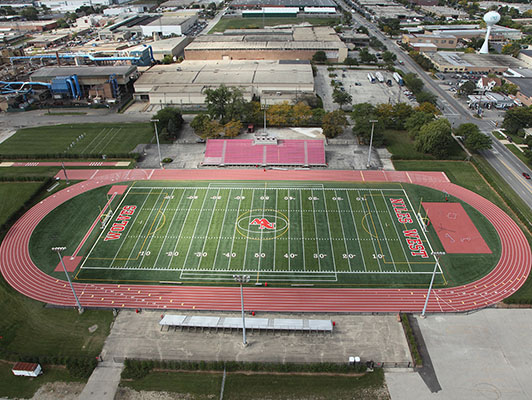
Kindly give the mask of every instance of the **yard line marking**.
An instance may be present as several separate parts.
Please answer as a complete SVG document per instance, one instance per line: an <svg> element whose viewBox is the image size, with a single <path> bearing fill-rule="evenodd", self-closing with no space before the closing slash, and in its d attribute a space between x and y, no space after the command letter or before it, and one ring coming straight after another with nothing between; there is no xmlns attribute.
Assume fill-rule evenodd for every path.
<svg viewBox="0 0 532 400"><path fill-rule="evenodd" d="M330 224L328 216L328 212L325 213L325 214L327 221L328 230L329 234L329 242L331 247L331 251L332 255L334 272L337 280L336 272L337 270L336 266L335 257L334 245L332 239L332 233L330 228ZM322 192L324 200L325 210L328 210L327 203L327 199L323 190Z"/></svg>
<svg viewBox="0 0 532 400"><path fill-rule="evenodd" d="M256 283L258 283L259 279L261 265L261 261L262 257L261 256L262 252L263 234L264 230L263 228L260 232L259 248L258 267L257 274ZM263 194L262 215L262 219L264 219L265 208L266 200L266 183L265 185Z"/></svg>
<svg viewBox="0 0 532 400"><path fill-rule="evenodd" d="M290 243L291 245L291 231L290 233L291 224L289 224L287 235L288 245L288 269L290 272L291 268L291 263L290 259L291 249ZM290 208L290 189L288 189L287 194L288 199L287 202L288 211L287 213L289 221L289 223L291 219ZM304 259L304 255L303 253L303 257Z"/></svg>
<svg viewBox="0 0 532 400"><path fill-rule="evenodd" d="M223 219L222 223L220 227L219 235L213 263L213 269L215 267L219 252L219 248L223 232L223 230L225 223L228 209L230 201L231 201L231 195L232 189L229 189L229 194L228 192L227 199L228 199L226 205ZM226 190L228 189L224 189L222 190ZM229 259L232 257L228 257ZM232 249L231 252L232 254Z"/></svg>
<svg viewBox="0 0 532 400"><path fill-rule="evenodd" d="M212 211L211 215L207 229L205 241L204 239L201 252L203 254L205 250L205 246L207 241L207 237L209 236L209 232L212 224L212 220L214 215L214 208L216 208L216 205L218 201L218 198L220 194L220 189L218 189L216 197L214 206L212 207ZM199 257L199 261L197 267L198 270L201 269L201 263L204 257ZM208 196L208 192L211 188L207 188L206 196Z"/></svg>
<svg viewBox="0 0 532 400"><path fill-rule="evenodd" d="M167 240L170 236L171 235L165 235L163 242L160 248L154 263L154 268L157 264L160 256L163 252L164 246ZM175 208L174 210L175 210L171 220L169 223L167 232L170 233L173 224L178 211L179 207ZM181 191L181 196L178 202L178 207L181 202L183 200L185 191ZM170 262L171 262L173 255L169 256ZM175 191L175 188L172 194L172 196ZM169 265L167 265L168 269Z"/></svg>
<svg viewBox="0 0 532 400"><path fill-rule="evenodd" d="M159 226L155 229L151 235L147 248L148 250L152 242L155 237L155 233L164 226L164 222L163 224L159 229ZM166 203L165 209L163 210L161 216L162 214L161 220L163 217L165 221L165 217L166 219L164 212L165 212L170 201L168 200ZM146 256L145 252L144 254L139 265L140 267L143 264ZM159 217L159 211L158 211L155 217L154 223L156 222ZM159 246L159 250L157 256L157 260L160 253L162 246ZM174 192L173 189L170 194L167 194L168 197L172 196ZM143 245L140 251L142 251L144 244ZM154 268L155 264L153 264Z"/></svg>
<svg viewBox="0 0 532 400"><path fill-rule="evenodd" d="M126 236L122 238L121 243L119 247L109 265L109 268L113 268L112 267L117 258L118 254L119 254L122 247L126 241L127 237L128 236ZM133 227L136 221L141 213L143 205L144 205L149 197L149 195L145 197L144 201L142 204L140 208L138 214L137 212L134 218L134 221L131 221L129 227L129 232L131 229L131 227Z"/></svg>
<svg viewBox="0 0 532 400"><path fill-rule="evenodd" d="M306 271L306 256L304 243L305 243L304 227L303 222L303 214L304 213L300 212L301 226L302 238L303 238L302 242L303 256L303 270ZM302 209L302 189L299 190L299 195L300 209Z"/></svg>
<svg viewBox="0 0 532 400"><path fill-rule="evenodd" d="M91 141L80 153L82 154L87 152L86 151L99 136L99 135L107 129L109 129L104 127Z"/></svg>
<svg viewBox="0 0 532 400"><path fill-rule="evenodd" d="M116 218L116 214L120 212L119 211L121 208L123 202L124 202L132 187L131 185L123 196L120 202L114 212L112 218L109 219L109 221L101 232L83 261L78 271L78 272L74 278L76 279L81 270L84 266L86 262L90 257L90 255L96 246L100 241L101 238L106 230L106 229L110 222L115 220Z"/></svg>
<svg viewBox="0 0 532 400"><path fill-rule="evenodd" d="M234 242L237 234L236 227L237 229L238 218L240 215L240 209L242 201L243 193L243 189L239 189L241 190L239 198L238 209L234 228L233 233L233 237L231 247L231 254L233 253L234 247ZM229 257L229 261L226 269L230 269L231 262L233 257Z"/></svg>
<svg viewBox="0 0 532 400"><path fill-rule="evenodd" d="M93 151L98 151L98 147L103 140L105 140L107 136L111 134L115 128L111 128L97 143L95 146Z"/></svg>
<svg viewBox="0 0 532 400"><path fill-rule="evenodd" d="M248 247L249 239L249 235L246 235L246 243L245 247L244 254L243 262L241 270L244 271L245 269L246 260ZM250 208L252 211L253 207L253 203L255 192L255 190L252 190L252 196ZM248 227L250 226L252 217L252 213L250 211L249 215L250 213L248 220ZM237 218L237 224L238 222L238 216Z"/></svg>
<svg viewBox="0 0 532 400"><path fill-rule="evenodd" d="M277 238L275 238L273 242L273 260L272 267L274 271L276 267L276 248ZM275 193L275 210L279 211L278 210L278 199L279 193L278 189L274 189ZM287 222L288 224L289 227L289 218Z"/></svg>
<svg viewBox="0 0 532 400"><path fill-rule="evenodd" d="M369 213L369 205L367 204L367 200L365 194L363 197L366 203L366 205L367 207L364 207L364 201L362 201L360 202L362 207L364 211ZM371 241L374 248L375 254L378 254L379 252L376 247L375 242L372 238ZM380 272L382 272L382 268L380 264L380 259L377 255L376 260L377 258L377 262ZM361 195L359 190L358 193L358 197L362 196ZM370 238L374 236L370 232ZM375 233L376 235L376 230Z"/></svg>
<svg viewBox="0 0 532 400"><path fill-rule="evenodd" d="M178 235L176 235L177 239L173 249L172 253L175 253L179 243L182 237L181 234L182 233L190 212L191 208L189 208L181 225L180 228ZM187 190L195 189L194 190L193 197L196 196L197 190L197 188L191 188L187 189L183 190L183 194L182 197L184 198L186 191ZM167 268L171 269L171 264L174 259L174 257L169 257L169 262ZM177 268L175 269L183 271L184 264L182 264L181 268ZM190 204L195 200L191 199Z"/></svg>
<svg viewBox="0 0 532 400"><path fill-rule="evenodd" d="M396 271L396 267L392 251L391 251L386 233L379 214L377 212L377 219L382 231L388 251L390 255L391 262L395 271ZM375 209L377 209L376 203L375 202L375 198L372 196L370 196L372 200L374 210ZM383 260L384 264L388 264L390 263L386 261L384 257L383 256ZM381 241L378 241L381 252L382 253ZM373 219L372 217L372 221L373 223Z"/></svg>
<svg viewBox="0 0 532 400"><path fill-rule="evenodd" d="M193 244L198 225L202 215L206 199L207 199L208 195L208 188L203 188L201 189L205 190L204 198L202 203L201 210L198 215L198 217L195 222L195 227L192 236L192 238L189 243L189 248L188 248L184 263L183 264L183 269L185 268L188 260L189 254Z"/></svg>
<svg viewBox="0 0 532 400"><path fill-rule="evenodd" d="M136 258L131 258L139 241L140 237L136 240L126 260L125 267L126 267L130 260L136 261L139 257L143 247L150 233L154 223L157 219L157 212L156 216L153 220L143 241L140 249L137 254ZM142 233L146 227L152 215L154 209L151 210L146 219L140 232ZM159 201L160 197L164 192L160 192L157 197L155 204ZM142 212L142 208L138 214L139 216ZM145 197L148 199L150 195ZM161 207L164 202L161 203ZM122 241L126 243L126 240Z"/></svg>
<svg viewBox="0 0 532 400"><path fill-rule="evenodd" d="M391 205L387 202L383 192L382 191L382 196L388 210L389 211L391 220L394 227L399 241L405 257L410 272L412 272L412 269L409 260L408 256L405 249L406 241L402 240L402 236L398 230L397 228L396 221L394 218L394 209L390 210Z"/></svg>
<svg viewBox="0 0 532 400"><path fill-rule="evenodd" d="M346 236L344 228L343 223L340 212L339 214L339 218L340 220L342 233L346 254L349 254L348 246L347 245ZM351 262L348 256L347 259L350 272L351 270L352 272ZM340 209L339 201L336 201L337 207L339 211ZM335 197L338 197L337 191L335 189Z"/></svg>
<svg viewBox="0 0 532 400"><path fill-rule="evenodd" d="M153 169L152 169L147 179L150 180L151 180L151 178L155 170Z"/></svg>
<svg viewBox="0 0 532 400"><path fill-rule="evenodd" d="M351 209L351 217L355 231L357 237L355 239L357 240L359 247L363 264L365 272L366 271L367 273L367 269L365 261L365 257L361 246L360 239L361 239L358 233L358 231L356 223L354 216L352 207L349 193L346 193L347 195L350 211Z"/></svg>
<svg viewBox="0 0 532 400"><path fill-rule="evenodd" d="M317 229L316 216L315 211L314 200L310 200L312 204L313 212L313 218L315 234L318 257L317 256L319 271L321 271L321 263L320 259L319 254L321 254L319 246L318 236ZM311 197L314 198L314 192L312 188L311 191Z"/></svg>

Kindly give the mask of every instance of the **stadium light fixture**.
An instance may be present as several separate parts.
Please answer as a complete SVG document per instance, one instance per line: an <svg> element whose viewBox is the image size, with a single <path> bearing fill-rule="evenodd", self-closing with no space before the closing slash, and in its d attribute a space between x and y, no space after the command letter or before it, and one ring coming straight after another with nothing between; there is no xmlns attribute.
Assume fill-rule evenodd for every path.
<svg viewBox="0 0 532 400"><path fill-rule="evenodd" d="M70 286L77 304L79 314L82 314L84 310L83 309L77 296L76 293L66 269L61 252L65 250L67 248L65 247L52 247L52 249L50 250L57 252L68 282Z"/></svg>
<svg viewBox="0 0 532 400"><path fill-rule="evenodd" d="M150 122L154 122L155 132L156 139L158 151L159 160L160 168L162 169L163 167L160 149L160 145L159 141L157 123L161 120L157 119L151 119Z"/></svg>
<svg viewBox="0 0 532 400"><path fill-rule="evenodd" d="M422 311L421 318L425 318L425 314L428 303L434 280L436 271L439 266L439 257L446 254L445 252L434 252L433 250L432 255L434 255L436 259L434 268L427 294L425 303Z"/></svg>
<svg viewBox="0 0 532 400"><path fill-rule="evenodd" d="M368 156L367 166L368 170L370 168L371 154L372 144L374 132L374 125L379 121L377 120L369 120L371 121L368 121L372 123L372 127L371 132L369 149Z"/></svg>
<svg viewBox="0 0 532 400"><path fill-rule="evenodd" d="M240 284L241 306L242 317L243 335L243 346L247 346L245 327L244 305L243 290L243 283L247 283L250 279L250 275L233 275L234 280Z"/></svg>

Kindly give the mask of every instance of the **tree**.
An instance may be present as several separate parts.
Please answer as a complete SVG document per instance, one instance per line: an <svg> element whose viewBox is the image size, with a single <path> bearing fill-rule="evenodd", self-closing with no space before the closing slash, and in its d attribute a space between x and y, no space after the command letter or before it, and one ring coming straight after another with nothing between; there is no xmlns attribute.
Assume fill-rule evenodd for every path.
<svg viewBox="0 0 532 400"><path fill-rule="evenodd" d="M447 119L438 119L422 126L416 139L415 144L416 150L425 153L431 154L440 159L448 157L452 148L453 140L451 133L451 125Z"/></svg>
<svg viewBox="0 0 532 400"><path fill-rule="evenodd" d="M409 105L401 102L394 105L393 110L394 128L400 130L405 129L405 124L407 119L411 116L413 112L413 108Z"/></svg>
<svg viewBox="0 0 532 400"><path fill-rule="evenodd" d="M168 135L174 139L178 137L179 133L184 122L182 115L180 110L174 107L167 107L160 110L154 115L153 119L158 120L157 125L159 130L162 132L162 129L165 128L168 130ZM172 120L172 132L169 128L170 120Z"/></svg>
<svg viewBox="0 0 532 400"><path fill-rule="evenodd" d="M469 149L473 151L477 151L481 150L490 149L492 145L491 138L484 134L480 132L477 127L477 130L472 132L468 135L464 141L464 145Z"/></svg>
<svg viewBox="0 0 532 400"><path fill-rule="evenodd" d="M37 20L38 18L39 13L37 9L34 7L25 7L20 13L21 16L28 20Z"/></svg>
<svg viewBox="0 0 532 400"><path fill-rule="evenodd" d="M525 128L532 126L532 109L528 107L515 107L506 111L502 127L511 134L515 134L519 131Z"/></svg>
<svg viewBox="0 0 532 400"><path fill-rule="evenodd" d="M390 63L390 64L395 62L397 58L396 54L393 53L389 51L384 51L382 54L382 58L385 63Z"/></svg>
<svg viewBox="0 0 532 400"><path fill-rule="evenodd" d="M458 94L461 96L465 96L473 94L476 89L476 85L473 81L469 80L468 81L464 83L460 86L458 90Z"/></svg>
<svg viewBox="0 0 532 400"><path fill-rule="evenodd" d="M203 138L214 137L218 137L225 128L217 121L211 120L208 114L199 114L191 121L190 126L194 129L195 133Z"/></svg>
<svg viewBox="0 0 532 400"><path fill-rule="evenodd" d="M363 64L377 63L377 57L373 54L369 53L368 49L366 48L364 48L360 50L359 54L360 62Z"/></svg>
<svg viewBox="0 0 532 400"><path fill-rule="evenodd" d="M335 110L324 115L322 121L322 127L324 135L329 138L333 138L337 136L343 132L347 124L347 119L344 113L340 110Z"/></svg>
<svg viewBox="0 0 532 400"><path fill-rule="evenodd" d="M299 102L292 107L292 115L293 119L292 124L295 126L303 126L308 124L312 118L312 111L311 107L306 104L302 102Z"/></svg>
<svg viewBox="0 0 532 400"><path fill-rule="evenodd" d="M358 65L358 60L356 58L352 57L346 57L345 61L344 59L344 64L349 65Z"/></svg>
<svg viewBox="0 0 532 400"><path fill-rule="evenodd" d="M166 54L163 58L161 62L163 63L161 64L169 64L173 63L173 56L170 54Z"/></svg>
<svg viewBox="0 0 532 400"><path fill-rule="evenodd" d="M352 99L352 96L348 93L347 92L336 89L335 88L332 94L333 101L339 105L341 109L343 105L351 103Z"/></svg>
<svg viewBox="0 0 532 400"><path fill-rule="evenodd" d="M372 129L372 125L371 120L377 120L378 122L374 123L373 145L380 146L384 144L384 137L383 133L384 129L384 124L380 121L378 121L378 116L369 114L364 117L359 117L354 120L355 124L353 127L353 134L357 135L362 142L369 145Z"/></svg>
<svg viewBox="0 0 532 400"><path fill-rule="evenodd" d="M230 121L224 125L224 136L227 137L234 137L238 136L238 135L242 129L242 123L238 120L232 120Z"/></svg>
<svg viewBox="0 0 532 400"><path fill-rule="evenodd" d="M437 96L430 92L426 91L422 91L416 94L416 101L420 104L425 103L429 103L435 105L437 104Z"/></svg>
<svg viewBox="0 0 532 400"><path fill-rule="evenodd" d="M313 55L312 60L312 61L316 62L323 63L327 61L327 57L325 52L323 51L318 51Z"/></svg>
<svg viewBox="0 0 532 400"><path fill-rule="evenodd" d="M69 25L65 19L61 18L56 21L57 27L58 28L69 28Z"/></svg>
<svg viewBox="0 0 532 400"><path fill-rule="evenodd" d="M441 113L435 105L431 103L425 102L423 103L422 103L417 107L415 109L416 111L420 111L434 115L436 115L441 114Z"/></svg>
<svg viewBox="0 0 532 400"><path fill-rule="evenodd" d="M393 105L387 103L383 103L376 106L375 112L378 120L381 121L385 128L394 128L394 114Z"/></svg>
<svg viewBox="0 0 532 400"><path fill-rule="evenodd" d="M416 74L412 73L408 73L404 75L403 79L405 84L408 88L411 91L415 94L416 94L422 91L424 85L422 79L418 78Z"/></svg>
<svg viewBox="0 0 532 400"><path fill-rule="evenodd" d="M363 27L362 25L357 28L357 33L360 33L368 35L369 33L368 29L364 26Z"/></svg>
<svg viewBox="0 0 532 400"><path fill-rule="evenodd" d="M502 54L511 55L515 57L520 53L521 47L520 43L516 41L507 44L503 46L501 52Z"/></svg>
<svg viewBox="0 0 532 400"><path fill-rule="evenodd" d="M210 115L211 119L219 119L221 124L224 124L233 119L240 120L244 109L244 101L241 90L237 88L229 88L222 84L218 89L207 89L204 91L208 114Z"/></svg>
<svg viewBox="0 0 532 400"><path fill-rule="evenodd" d="M414 139L418 136L421 127L433 121L434 119L434 114L421 111L414 111L407 119L404 124L411 138Z"/></svg>
<svg viewBox="0 0 532 400"><path fill-rule="evenodd" d="M353 110L351 115L353 119L355 119L359 117L365 117L370 114L375 114L376 112L376 107L369 103L358 103L353 106Z"/></svg>

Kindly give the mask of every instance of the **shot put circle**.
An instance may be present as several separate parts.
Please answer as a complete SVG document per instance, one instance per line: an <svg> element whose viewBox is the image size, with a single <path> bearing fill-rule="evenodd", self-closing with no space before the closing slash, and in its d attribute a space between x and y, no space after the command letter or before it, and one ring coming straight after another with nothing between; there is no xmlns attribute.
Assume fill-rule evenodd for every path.
<svg viewBox="0 0 532 400"><path fill-rule="evenodd" d="M272 240L277 238L286 233L289 227L288 217L279 211L271 209L255 209L242 213L236 220L236 229L243 237L254 240Z"/></svg>

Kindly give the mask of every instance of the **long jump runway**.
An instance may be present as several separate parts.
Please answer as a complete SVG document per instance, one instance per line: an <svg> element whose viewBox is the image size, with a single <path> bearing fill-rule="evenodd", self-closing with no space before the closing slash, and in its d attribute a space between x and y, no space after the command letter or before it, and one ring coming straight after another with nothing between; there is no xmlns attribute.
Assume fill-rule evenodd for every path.
<svg viewBox="0 0 532 400"><path fill-rule="evenodd" d="M429 312L455 312L472 310L489 306L513 294L525 281L531 269L532 256L530 247L524 235L513 220L497 206L473 192L449 182L445 174L437 172L375 171L343 171L217 170L71 170L67 172L69 179L84 181L47 198L35 206L16 222L6 236L0 247L0 270L8 283L26 296L47 303L65 306L75 306L75 301L67 282L47 275L35 266L29 254L29 243L32 232L43 218L56 207L79 194L98 187L119 182L141 180L282 180L394 182L406 182L425 186L446 192L466 202L484 214L496 229L501 241L501 256L495 268L483 278L469 284L452 288L436 289L431 294L428 306ZM306 312L421 312L426 298L427 289L357 289L244 287L247 310ZM240 310L240 292L238 287L206 287L73 283L83 307L219 310Z"/></svg>

